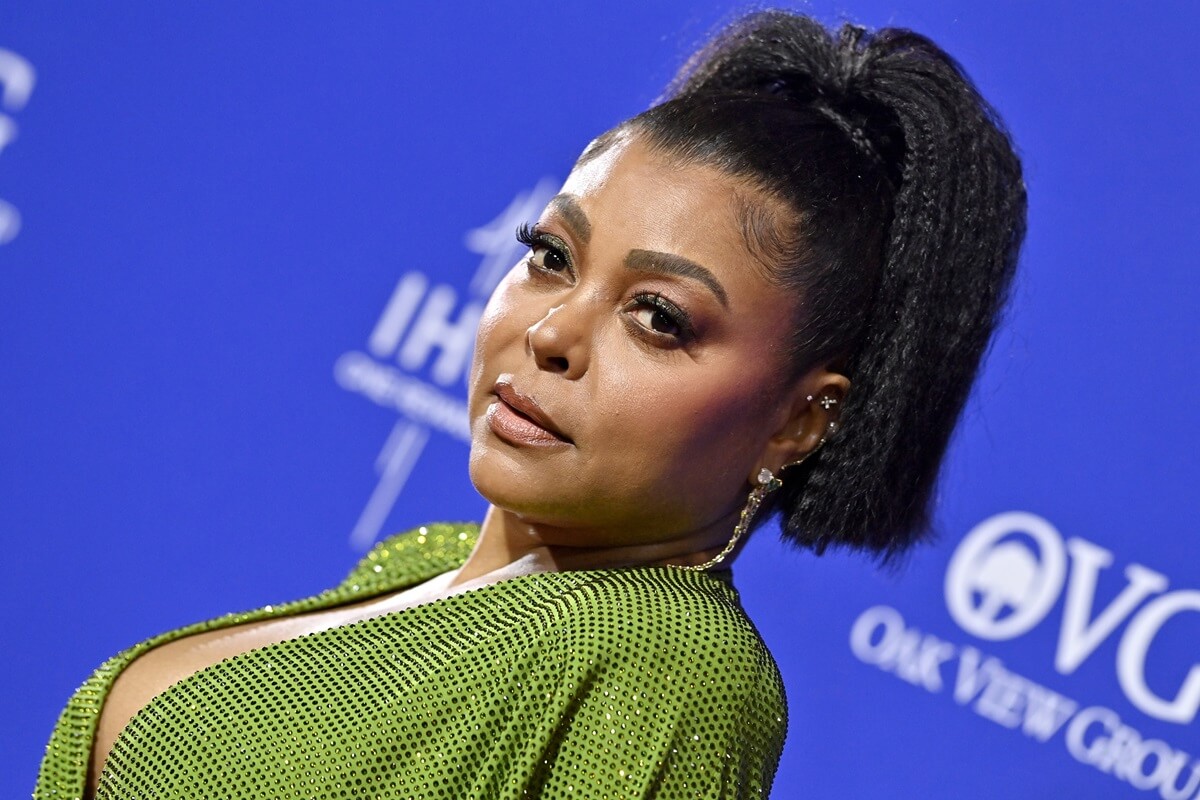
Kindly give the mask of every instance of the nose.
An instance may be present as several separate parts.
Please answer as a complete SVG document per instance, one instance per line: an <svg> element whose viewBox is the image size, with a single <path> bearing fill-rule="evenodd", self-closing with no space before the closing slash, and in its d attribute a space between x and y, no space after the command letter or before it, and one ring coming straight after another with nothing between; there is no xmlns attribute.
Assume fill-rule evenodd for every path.
<svg viewBox="0 0 1200 800"><path fill-rule="evenodd" d="M558 374L569 379L578 378L586 372L588 361L588 338L586 334L586 322L583 318L582 310L569 308L566 303L550 308L542 318L527 329L527 347L539 369Z"/></svg>

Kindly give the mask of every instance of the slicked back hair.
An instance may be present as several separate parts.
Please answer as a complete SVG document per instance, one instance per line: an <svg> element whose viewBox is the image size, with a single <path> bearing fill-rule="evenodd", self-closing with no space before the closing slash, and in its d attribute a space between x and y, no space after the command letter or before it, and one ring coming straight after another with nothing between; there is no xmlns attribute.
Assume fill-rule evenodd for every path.
<svg viewBox="0 0 1200 800"><path fill-rule="evenodd" d="M859 548L889 559L930 534L930 503L943 457L1008 295L1025 229L1026 196L1019 162L1004 126L955 61L929 39L904 29L867 30L847 24L834 33L810 18L783 11L755 12L727 27L688 60L659 103L600 138L583 158L589 158L620 134L633 133L664 156L713 167L783 201L794 212L781 221L746 209L741 225L759 259L769 263L771 279L798 300L795 330L787 331L791 379L824 362L851 379L836 431L812 457L788 471L768 510L779 514L786 539L819 552L832 545Z"/></svg>

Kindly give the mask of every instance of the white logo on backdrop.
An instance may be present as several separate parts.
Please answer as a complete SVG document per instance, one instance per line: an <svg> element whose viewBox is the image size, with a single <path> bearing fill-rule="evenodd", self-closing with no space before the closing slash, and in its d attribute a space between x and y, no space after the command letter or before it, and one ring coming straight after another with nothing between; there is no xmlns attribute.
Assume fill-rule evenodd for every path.
<svg viewBox="0 0 1200 800"><path fill-rule="evenodd" d="M1060 539L1048 522L1034 515L1015 512L996 516L976 527L960 544L951 560L946 576L945 590L947 605L955 620L968 632L985 639L1006 639L1028 631L1044 617L1056 600L1061 589L1066 567ZM1017 539L999 540L1015 530L1024 531L1032 542Z"/></svg>
<svg viewBox="0 0 1200 800"><path fill-rule="evenodd" d="M1154 646L1165 626L1187 612L1200 613L1200 591L1189 589L1170 590L1168 577L1139 563L1128 563L1123 570L1124 586L1102 608L1096 609L1097 588L1103 572L1114 563L1113 553L1080 537L1064 538L1048 520L1026 512L1007 512L982 521L963 538L949 562L944 585L946 605L952 617L966 632L986 641L1007 641L1023 636L1045 621L1061 596L1064 602L1053 660L1054 670L1065 677L1071 675L1111 638L1118 640L1113 670L1117 684L1132 705L1153 720L1191 726L1200 714L1200 651L1192 637L1194 663L1161 663L1169 654ZM940 693L949 681L953 699L981 716L1044 743L1061 730L1069 755L1140 790L1155 790L1167 800L1200 798L1200 760L1160 739L1147 738L1110 709L1096 704L1088 707L1012 671L1002 661L969 645L959 645L907 625L899 611L886 605L866 609L852 625L850 650L860 659L932 693ZM1155 690L1147 680L1147 662L1157 657L1156 670ZM1161 676L1182 674L1169 692Z"/></svg>
<svg viewBox="0 0 1200 800"><path fill-rule="evenodd" d="M400 415L374 464L379 479L350 535L351 546L362 551L374 543L433 430L468 444L470 436L465 391L477 325L487 299L509 268L522 256L523 247L513 236L518 225L536 218L559 187L559 182L546 176L531 189L519 193L493 221L465 233L465 249L481 257L464 297L454 286L436 281L427 272L411 271L401 276L368 338L365 352L356 350L345 353L335 362L334 375L338 384Z"/></svg>
<svg viewBox="0 0 1200 800"><path fill-rule="evenodd" d="M16 113L26 106L35 84L35 71L28 61L14 52L0 48L0 110L0 154L17 138L17 124L7 112ZM17 209L5 200L0 199L0 246L14 240L20 230L21 217Z"/></svg>
<svg viewBox="0 0 1200 800"><path fill-rule="evenodd" d="M1023 634L1042 622L1060 595L1066 577L1068 556L1071 565L1054 662L1055 670L1064 675L1073 674L1126 620L1130 620L1119 640L1115 671L1124 694L1135 707L1155 719L1181 724L1192 723L1200 712L1200 663L1193 664L1174 698L1160 697L1146 683L1146 662L1153 642L1167 622L1185 611L1200 612L1200 592L1193 590L1166 591L1170 582L1164 575L1135 562L1125 566L1125 587L1107 606L1093 614L1099 572L1113 564L1113 553L1078 536L1065 540L1049 522L1030 513L1010 512L987 519L966 535L950 561L945 584L947 606L955 620L968 632L988 640L1007 640ZM1037 541L1042 559L1039 569L1020 538L1027 534ZM1014 602L1014 612L1000 621L986 619L995 606ZM983 599L976 607L967 594L977 594Z"/></svg>

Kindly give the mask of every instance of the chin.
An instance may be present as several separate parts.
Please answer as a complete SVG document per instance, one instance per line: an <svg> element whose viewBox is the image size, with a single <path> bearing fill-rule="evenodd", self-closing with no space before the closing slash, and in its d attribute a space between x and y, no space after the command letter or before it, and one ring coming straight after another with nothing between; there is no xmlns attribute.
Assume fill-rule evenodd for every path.
<svg viewBox="0 0 1200 800"><path fill-rule="evenodd" d="M496 447L482 446L472 446L469 464L469 476L477 492L494 507L540 523L557 524L562 518L561 499L561 492L555 492L550 497L548 491L559 483L546 475L539 475L529 469L527 465Z"/></svg>
<svg viewBox="0 0 1200 800"><path fill-rule="evenodd" d="M539 496L553 483L547 475L542 475L528 463L504 444L495 442L481 443L475 441L471 447L469 462L469 477L477 492L492 505L511 511L524 511L539 506Z"/></svg>
<svg viewBox="0 0 1200 800"><path fill-rule="evenodd" d="M646 543L655 539L647 531L674 530L674 526L659 514L646 515L650 503L601 501L590 491L565 494L562 488L580 484L564 476L563 471L551 469L542 475L509 458L507 454L485 446L471 448L470 477L476 490L489 504L526 524L539 526L545 543L574 546L618 546Z"/></svg>

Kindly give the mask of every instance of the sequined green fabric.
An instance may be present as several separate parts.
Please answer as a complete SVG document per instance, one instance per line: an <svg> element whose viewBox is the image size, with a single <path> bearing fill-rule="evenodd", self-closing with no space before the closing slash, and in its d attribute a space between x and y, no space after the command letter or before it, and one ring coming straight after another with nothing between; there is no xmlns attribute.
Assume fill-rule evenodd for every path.
<svg viewBox="0 0 1200 800"><path fill-rule="evenodd" d="M664 568L535 573L380 617L303 636L229 658L170 687L141 710L117 739L101 778L96 800L230 798L590 798L741 798L767 796L785 737L785 700L777 668L739 604L734 587L716 575ZM113 679L137 656L158 644L204 630L326 608L411 586L461 564L475 542L476 526L431 525L389 539L372 550L340 586L312 598L220 618L158 636L119 654L102 665L71 698L52 734L33 795L40 800L82 797L97 716Z"/></svg>

